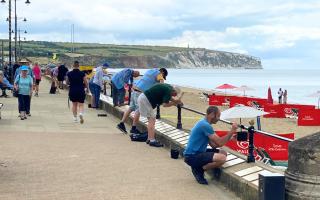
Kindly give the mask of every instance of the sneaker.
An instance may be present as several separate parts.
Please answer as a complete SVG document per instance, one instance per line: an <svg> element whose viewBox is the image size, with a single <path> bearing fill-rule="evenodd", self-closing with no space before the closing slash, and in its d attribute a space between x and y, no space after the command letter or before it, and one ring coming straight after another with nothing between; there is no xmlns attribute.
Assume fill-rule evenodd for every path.
<svg viewBox="0 0 320 200"><path fill-rule="evenodd" d="M77 117L73 117L73 121L74 123L78 123L78 121Z"/></svg>
<svg viewBox="0 0 320 200"><path fill-rule="evenodd" d="M126 128L124 124L124 122L123 124L122 122L118 124L117 127L117 128L123 132L123 133L127 134Z"/></svg>
<svg viewBox="0 0 320 200"><path fill-rule="evenodd" d="M28 116L24 115L24 119L27 119L27 117Z"/></svg>
<svg viewBox="0 0 320 200"><path fill-rule="evenodd" d="M204 177L204 170L202 168L198 168L192 167L191 166L192 172L195 178L199 184L208 185L208 183L206 179Z"/></svg>
<svg viewBox="0 0 320 200"><path fill-rule="evenodd" d="M162 147L165 146L158 141L152 141L154 142L149 141L149 145L153 147Z"/></svg>
<svg viewBox="0 0 320 200"><path fill-rule="evenodd" d="M31 117L31 114L29 113L25 114L30 117Z"/></svg>
<svg viewBox="0 0 320 200"><path fill-rule="evenodd" d="M141 134L141 132L137 129L132 130L134 129L132 129L131 128L130 133L137 134Z"/></svg>
<svg viewBox="0 0 320 200"><path fill-rule="evenodd" d="M21 120L24 120L24 117L20 117Z"/></svg>
<svg viewBox="0 0 320 200"><path fill-rule="evenodd" d="M146 141L146 144L149 144L150 142L150 140L148 138Z"/></svg>
<svg viewBox="0 0 320 200"><path fill-rule="evenodd" d="M83 115L79 115L81 125L82 123L83 125L84 121Z"/></svg>

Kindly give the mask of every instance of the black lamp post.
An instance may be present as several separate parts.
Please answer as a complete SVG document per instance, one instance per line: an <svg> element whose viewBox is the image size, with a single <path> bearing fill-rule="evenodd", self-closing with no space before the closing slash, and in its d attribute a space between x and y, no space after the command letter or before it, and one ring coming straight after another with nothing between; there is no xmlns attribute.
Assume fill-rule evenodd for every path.
<svg viewBox="0 0 320 200"><path fill-rule="evenodd" d="M12 54L11 37L11 5L11 0L8 0L9 14L8 20L9 24L9 56L9 70L11 70L10 75L11 75L10 79L12 83L13 81L13 77L12 60ZM17 23L16 6L16 0L14 0L15 6L15 47L16 47L17 31ZM28 0L26 0L25 4L30 4L30 1ZM1 3L6 3L6 1L5 0L1 0ZM16 57L16 48L15 49L15 59Z"/></svg>

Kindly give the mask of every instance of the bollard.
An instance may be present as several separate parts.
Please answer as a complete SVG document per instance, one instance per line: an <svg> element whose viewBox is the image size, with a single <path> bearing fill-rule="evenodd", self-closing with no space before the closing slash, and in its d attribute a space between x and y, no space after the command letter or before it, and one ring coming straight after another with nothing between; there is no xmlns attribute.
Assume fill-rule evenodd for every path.
<svg viewBox="0 0 320 200"><path fill-rule="evenodd" d="M177 129L182 129L181 114L181 106L179 103L177 106L178 113L177 116Z"/></svg>
<svg viewBox="0 0 320 200"><path fill-rule="evenodd" d="M156 119L160 119L161 118L160 113L160 105L157 105L157 108Z"/></svg>
<svg viewBox="0 0 320 200"><path fill-rule="evenodd" d="M288 167L285 174L286 199L291 200L311 200L320 199L320 168L319 170L320 162L320 132L319 132L312 135L301 138L294 141L289 144L289 152Z"/></svg>

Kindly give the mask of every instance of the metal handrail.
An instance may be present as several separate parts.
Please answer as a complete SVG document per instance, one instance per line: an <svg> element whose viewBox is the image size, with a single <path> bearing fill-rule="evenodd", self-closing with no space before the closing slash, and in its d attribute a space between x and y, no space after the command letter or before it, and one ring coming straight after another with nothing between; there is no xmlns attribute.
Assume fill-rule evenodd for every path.
<svg viewBox="0 0 320 200"><path fill-rule="evenodd" d="M290 142L294 141L294 140L280 136L274 134L259 130L254 130L254 132L269 136L275 138L285 141ZM205 116L206 114L202 112L197 111L191 108L185 107L186 106L181 106L181 108L198 114ZM228 121L229 120L219 119L219 121L220 121L227 124L232 125L232 122ZM239 125L240 128L248 130L250 128L248 127L243 125Z"/></svg>

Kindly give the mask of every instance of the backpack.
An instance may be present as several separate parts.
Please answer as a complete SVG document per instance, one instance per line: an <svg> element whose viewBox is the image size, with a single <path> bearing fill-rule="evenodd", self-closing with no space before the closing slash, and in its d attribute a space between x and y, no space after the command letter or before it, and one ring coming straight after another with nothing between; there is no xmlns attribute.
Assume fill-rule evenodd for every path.
<svg viewBox="0 0 320 200"><path fill-rule="evenodd" d="M131 141L143 142L147 142L146 141L148 137L148 133L146 132L144 133L139 133L141 134L134 133L130 135Z"/></svg>

